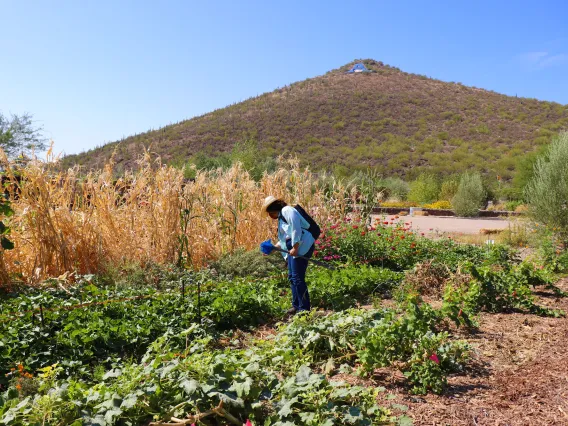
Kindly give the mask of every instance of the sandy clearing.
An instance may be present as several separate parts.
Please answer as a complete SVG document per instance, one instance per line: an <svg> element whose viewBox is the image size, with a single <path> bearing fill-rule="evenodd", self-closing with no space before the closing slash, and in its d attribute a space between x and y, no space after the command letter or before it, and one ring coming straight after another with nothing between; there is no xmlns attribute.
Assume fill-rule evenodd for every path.
<svg viewBox="0 0 568 426"><path fill-rule="evenodd" d="M397 219L394 219L394 223L398 222L411 223L412 229L428 234L431 233L442 233L446 232L470 234L479 234L481 229L505 229L509 227L510 222L508 219L492 218L468 218L432 216L402 216ZM385 218L389 220L395 216L391 215L373 215L373 218Z"/></svg>

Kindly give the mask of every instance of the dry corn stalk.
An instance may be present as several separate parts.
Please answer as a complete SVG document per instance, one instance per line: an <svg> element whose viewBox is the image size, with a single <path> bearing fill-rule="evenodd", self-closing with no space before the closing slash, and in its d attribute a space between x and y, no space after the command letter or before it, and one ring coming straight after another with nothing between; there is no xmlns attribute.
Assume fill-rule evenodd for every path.
<svg viewBox="0 0 568 426"><path fill-rule="evenodd" d="M180 241L185 239L192 267L200 267L221 255L238 247L253 249L263 240L274 236L275 224L259 213L264 197L271 194L292 203L301 203L322 224L344 216L353 193L349 193L343 184L332 179L322 180L293 160L281 161L279 169L255 182L238 162L228 170L198 171L194 181L184 181L182 170L160 164L159 158L153 162L147 152L140 161L138 171L126 173L118 179L114 179L112 160L100 171L82 175L77 167L58 173L53 164L35 160L22 167L10 163L2 152L2 166L13 184L8 187L15 215L8 220L12 229L10 237L16 249L0 253L0 276L18 276L29 284L71 271L81 274L100 272L107 264L118 265L122 262L153 263L175 263L180 253Z"/></svg>

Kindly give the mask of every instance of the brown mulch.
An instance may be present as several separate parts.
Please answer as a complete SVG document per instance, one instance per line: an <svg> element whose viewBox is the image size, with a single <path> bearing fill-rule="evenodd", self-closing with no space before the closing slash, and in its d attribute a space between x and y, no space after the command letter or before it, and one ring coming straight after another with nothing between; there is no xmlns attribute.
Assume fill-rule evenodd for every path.
<svg viewBox="0 0 568 426"><path fill-rule="evenodd" d="M449 378L447 391L442 395L410 396L401 377L391 374L378 382L397 398L382 403L402 404L409 407L407 415L413 418L416 425L568 425L568 318L546 318L520 313L505 314L482 314L478 333L460 336L470 342L475 349L473 367L465 374ZM568 313L568 299L559 299L548 292L541 292L540 304L561 309ZM568 279L557 284L564 290L568 290Z"/></svg>

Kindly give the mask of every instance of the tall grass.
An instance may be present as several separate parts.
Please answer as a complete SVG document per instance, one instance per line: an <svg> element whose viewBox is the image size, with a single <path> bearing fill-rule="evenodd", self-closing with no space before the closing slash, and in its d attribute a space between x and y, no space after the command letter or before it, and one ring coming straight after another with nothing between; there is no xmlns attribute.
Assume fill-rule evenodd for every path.
<svg viewBox="0 0 568 426"><path fill-rule="evenodd" d="M345 216L350 201L357 193L333 178L318 179L309 170L300 168L297 160L281 161L276 172L264 175L257 183L238 162L227 170L197 171L195 181L184 181L183 171L163 165L146 154L140 159L138 171L127 173L115 180L112 161L100 171L82 175L77 167L61 172L50 162L33 161L21 168L13 164L1 153L5 174L16 182L8 186L15 214L8 220L12 229L10 237L15 244L15 249L1 252L0 273L30 283L71 271L81 274L101 272L107 265L159 263L175 263L181 260L189 267L200 267L238 247L252 250L264 239L275 236L275 223L259 213L265 196L271 194L292 203L302 203L321 224ZM19 183L15 180L16 174L21 176Z"/></svg>

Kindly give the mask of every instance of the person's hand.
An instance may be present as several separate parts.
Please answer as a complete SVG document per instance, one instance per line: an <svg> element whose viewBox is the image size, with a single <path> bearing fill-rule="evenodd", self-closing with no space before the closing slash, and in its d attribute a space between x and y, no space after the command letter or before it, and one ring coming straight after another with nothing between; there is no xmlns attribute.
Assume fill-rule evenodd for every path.
<svg viewBox="0 0 568 426"><path fill-rule="evenodd" d="M299 247L295 246L289 251L290 255L294 257L298 256L298 248Z"/></svg>

